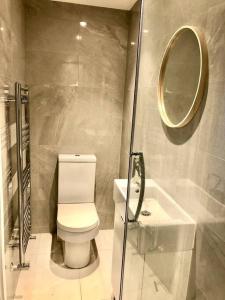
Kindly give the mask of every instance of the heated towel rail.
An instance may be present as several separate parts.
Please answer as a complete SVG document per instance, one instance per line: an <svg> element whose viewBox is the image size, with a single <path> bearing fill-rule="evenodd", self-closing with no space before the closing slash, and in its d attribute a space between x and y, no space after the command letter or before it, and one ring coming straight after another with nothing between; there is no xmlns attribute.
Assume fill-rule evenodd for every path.
<svg viewBox="0 0 225 300"><path fill-rule="evenodd" d="M15 83L15 96L10 95L8 85L0 88L1 92L0 97L0 102L8 103L11 102L15 102L16 110L16 134L17 156L17 168L18 190L18 206L19 236L15 237L15 241L9 246L13 247L19 247L19 263L15 265L13 263L11 264L12 270L25 269L29 268L29 263L25 263L25 254L29 240L31 238L31 183L30 160L30 133L29 110L29 92L28 87L24 87L19 83Z"/></svg>
<svg viewBox="0 0 225 300"><path fill-rule="evenodd" d="M16 83L15 86L16 115L16 124L17 146L17 167L18 189L18 199L19 221L19 263L15 268L20 269L29 268L29 263L25 263L25 254L28 243L31 236L31 192L30 157L30 135L29 112L29 91L27 87L22 87L21 83Z"/></svg>

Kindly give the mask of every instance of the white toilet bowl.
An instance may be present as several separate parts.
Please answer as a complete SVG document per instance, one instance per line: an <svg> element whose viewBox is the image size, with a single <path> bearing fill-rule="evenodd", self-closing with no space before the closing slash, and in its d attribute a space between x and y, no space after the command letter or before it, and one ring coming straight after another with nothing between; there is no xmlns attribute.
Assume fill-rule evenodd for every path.
<svg viewBox="0 0 225 300"><path fill-rule="evenodd" d="M95 196L95 183L96 163L96 159L95 155L65 154L59 154L58 159L58 168L59 172L58 177L58 204L57 227L57 234L64 242L64 261L65 265L71 268L82 268L88 265L90 261L90 241L95 238L99 230L99 219L94 202Z"/></svg>
<svg viewBox="0 0 225 300"><path fill-rule="evenodd" d="M88 265L90 260L90 244L91 240L95 238L99 231L99 219L97 213L96 208L94 203L74 203L70 204L58 204L57 229L57 235L65 242L64 247L64 261L65 265L71 268L82 268Z"/></svg>

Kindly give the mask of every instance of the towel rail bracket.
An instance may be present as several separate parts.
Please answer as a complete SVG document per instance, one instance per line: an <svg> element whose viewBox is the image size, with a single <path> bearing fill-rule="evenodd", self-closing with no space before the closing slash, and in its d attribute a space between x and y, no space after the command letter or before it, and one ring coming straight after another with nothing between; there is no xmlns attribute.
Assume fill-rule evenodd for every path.
<svg viewBox="0 0 225 300"><path fill-rule="evenodd" d="M11 266L11 271L16 271L25 270L29 270L30 266L30 263L25 263L14 265L16 264L11 263L11 264L10 268Z"/></svg>

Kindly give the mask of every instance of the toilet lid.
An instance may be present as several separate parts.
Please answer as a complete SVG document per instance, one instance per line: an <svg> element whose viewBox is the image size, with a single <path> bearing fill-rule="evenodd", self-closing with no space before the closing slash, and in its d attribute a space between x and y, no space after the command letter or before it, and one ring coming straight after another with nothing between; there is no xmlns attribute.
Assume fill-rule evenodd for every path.
<svg viewBox="0 0 225 300"><path fill-rule="evenodd" d="M96 208L94 203L77 203L75 204L58 204L58 214L57 221L58 227L64 230L71 232L82 232L90 230L94 228L99 225L99 219L97 213Z"/></svg>

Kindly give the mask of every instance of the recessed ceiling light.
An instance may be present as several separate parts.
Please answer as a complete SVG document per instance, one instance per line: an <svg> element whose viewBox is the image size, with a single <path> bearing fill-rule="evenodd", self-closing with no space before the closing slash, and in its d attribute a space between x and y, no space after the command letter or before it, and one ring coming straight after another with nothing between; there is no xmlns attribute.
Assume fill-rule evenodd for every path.
<svg viewBox="0 0 225 300"><path fill-rule="evenodd" d="M137 43L134 42L129 43L133 46Z"/></svg>
<svg viewBox="0 0 225 300"><path fill-rule="evenodd" d="M76 39L79 41L82 40L82 36L80 35L76 35Z"/></svg>
<svg viewBox="0 0 225 300"><path fill-rule="evenodd" d="M144 33L148 33L150 31L148 29L144 29L143 32Z"/></svg>
<svg viewBox="0 0 225 300"><path fill-rule="evenodd" d="M87 22L85 21L81 21L80 24L81 27L86 28L87 26Z"/></svg>
<svg viewBox="0 0 225 300"><path fill-rule="evenodd" d="M4 27L0 27L0 30L3 31L4 31Z"/></svg>

